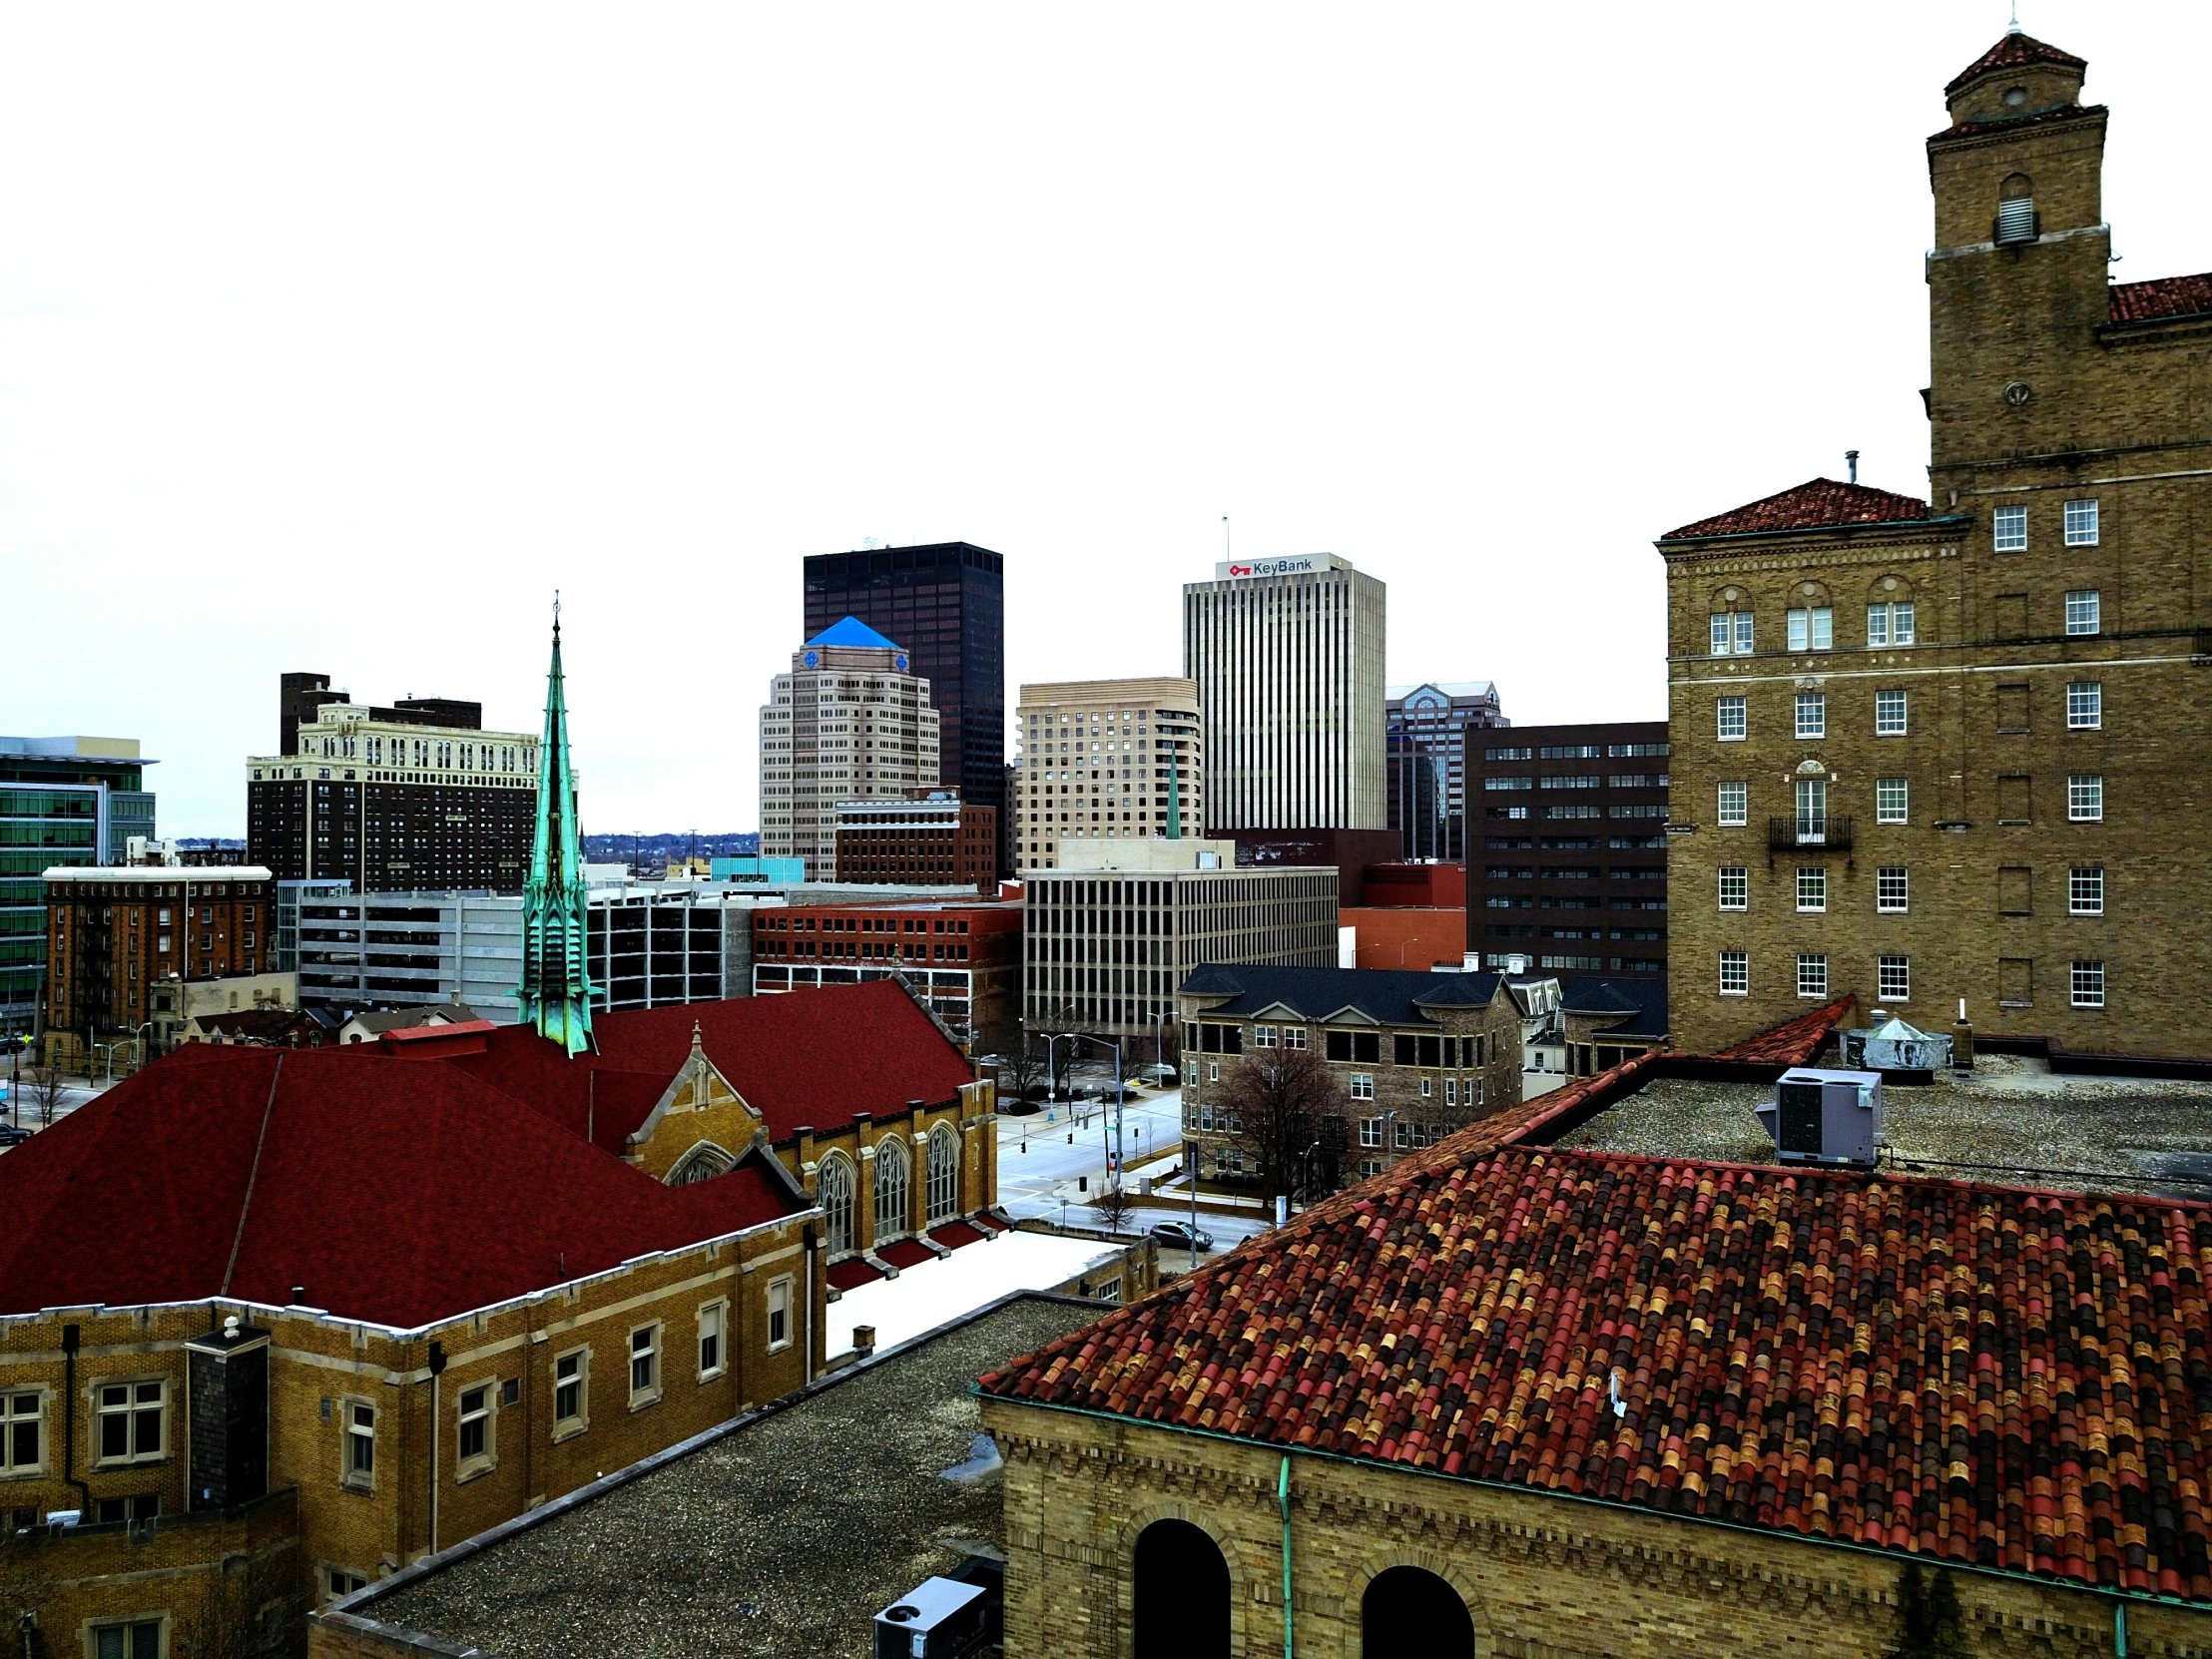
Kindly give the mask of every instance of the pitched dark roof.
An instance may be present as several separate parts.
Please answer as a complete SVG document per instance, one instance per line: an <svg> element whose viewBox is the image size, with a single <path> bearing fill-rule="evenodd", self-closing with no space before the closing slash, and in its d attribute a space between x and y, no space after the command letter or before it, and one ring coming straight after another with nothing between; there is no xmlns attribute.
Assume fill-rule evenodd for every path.
<svg viewBox="0 0 2212 1659"><path fill-rule="evenodd" d="M595 1050L574 1057L525 1026L502 1027L488 1034L483 1054L457 1055L448 1062L615 1152L642 1123L689 1057L695 1022L707 1056L764 1120L774 1140L788 1141L802 1125L827 1129L847 1124L856 1114L901 1115L911 1099L942 1105L974 1078L973 1068L934 1020L896 983L886 981L594 1015Z"/></svg>
<svg viewBox="0 0 2212 1659"><path fill-rule="evenodd" d="M1609 979L1592 976L1574 976L1561 979L1562 1010L1566 1012L1591 1015L1620 1014L1625 1022L1609 1026L1601 1035L1664 1038L1668 1029L1667 985L1663 979L1620 978Z"/></svg>
<svg viewBox="0 0 2212 1659"><path fill-rule="evenodd" d="M2015 30L2004 36L1978 60L1952 79L1943 89L1946 97L1982 76L1999 70L2037 64L2061 66L2086 71L2086 61Z"/></svg>
<svg viewBox="0 0 2212 1659"><path fill-rule="evenodd" d="M1195 995L1227 995L1233 999L1206 1014L1249 1017L1279 1003L1310 1019L1319 1020L1349 1006L1383 1025L1414 1025L1426 1021L1421 1009L1485 1005L1496 995L1498 974L1208 963L1188 976L1182 990Z"/></svg>
<svg viewBox="0 0 2212 1659"><path fill-rule="evenodd" d="M442 1002L378 1011L366 1011L354 1014L348 1022L359 1025L365 1032L374 1035L440 1022L450 1024L477 1021L482 1017L468 1005L455 999Z"/></svg>
<svg viewBox="0 0 2212 1659"><path fill-rule="evenodd" d="M2109 291L2109 318L2117 323L2212 313L2212 273L2111 285Z"/></svg>
<svg viewBox="0 0 2212 1659"><path fill-rule="evenodd" d="M410 1329L794 1213L790 1190L753 1162L712 1180L671 1188L448 1065L412 1063L358 1047L289 1050L190 1044L102 1094L0 1159L0 1313L92 1304L123 1306L229 1297L282 1307L301 1285L307 1304L344 1317Z"/></svg>
<svg viewBox="0 0 2212 1659"><path fill-rule="evenodd" d="M1757 1169L1608 1154L1491 1147L1382 1178L1153 1296L982 1381L989 1393L1431 1471L2120 1589L2212 1601L2206 1488L2212 1445L2198 1394L2211 1364L2212 1206L2018 1191L1921 1179Z"/></svg>
<svg viewBox="0 0 2212 1659"><path fill-rule="evenodd" d="M1668 532L1661 541L1845 526L1920 521L1930 518L1929 505L1917 497L1818 477L1793 488Z"/></svg>

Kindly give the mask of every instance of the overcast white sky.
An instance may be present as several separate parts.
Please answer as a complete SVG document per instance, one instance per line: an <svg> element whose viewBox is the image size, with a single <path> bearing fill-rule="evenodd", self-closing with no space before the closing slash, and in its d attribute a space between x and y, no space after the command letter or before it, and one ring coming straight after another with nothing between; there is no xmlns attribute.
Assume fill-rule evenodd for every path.
<svg viewBox="0 0 2212 1659"><path fill-rule="evenodd" d="M1389 583L1389 679L1494 678L1518 722L1663 715L1660 532L1864 457L1863 481L1925 490L1927 135L1944 123L1939 88L2003 32L1999 2L1566 6L52 6L0 12L0 732L140 736L167 833L244 833L243 758L274 748L277 673L321 669L366 701L426 693L481 699L491 725L537 727L551 589L561 587L588 830L750 829L757 824L756 709L801 634L800 556L882 541L972 540L1006 555L1010 681L1176 672L1180 582L1210 577L1230 514L1240 555L1335 550ZM2212 7L2027 0L2024 27L2091 60L2088 96L2113 107L2105 199L2125 281L2212 268L2201 172Z"/></svg>

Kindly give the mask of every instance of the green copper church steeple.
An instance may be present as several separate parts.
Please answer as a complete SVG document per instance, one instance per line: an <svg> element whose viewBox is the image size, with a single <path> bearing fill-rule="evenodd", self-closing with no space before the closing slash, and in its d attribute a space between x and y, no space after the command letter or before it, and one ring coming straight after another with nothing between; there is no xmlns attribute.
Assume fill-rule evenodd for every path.
<svg viewBox="0 0 2212 1659"><path fill-rule="evenodd" d="M523 899L523 966L517 993L525 1022L573 1055L591 1048L591 995L585 951L587 896L574 779L571 773L558 615L556 599L545 721L538 759L537 818L532 858Z"/></svg>

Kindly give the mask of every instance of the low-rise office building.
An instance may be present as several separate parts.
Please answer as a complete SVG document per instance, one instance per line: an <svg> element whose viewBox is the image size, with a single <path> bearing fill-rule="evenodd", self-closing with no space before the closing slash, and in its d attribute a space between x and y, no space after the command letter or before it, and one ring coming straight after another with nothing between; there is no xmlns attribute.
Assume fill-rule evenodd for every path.
<svg viewBox="0 0 2212 1659"><path fill-rule="evenodd" d="M1197 834L1205 820L1202 731L1196 682L1186 678L1156 678L1024 685L1017 714L1018 755L1012 784L1016 867L1049 868L1072 860L1062 849L1095 839L1172 838Z"/></svg>
<svg viewBox="0 0 2212 1659"><path fill-rule="evenodd" d="M1019 1018L1018 990L1022 958L1023 908L1017 901L882 900L764 907L753 912L753 990L765 994L897 977L964 1043Z"/></svg>
<svg viewBox="0 0 2212 1659"><path fill-rule="evenodd" d="M967 884L989 893L997 892L998 830L994 807L965 805L956 791L916 791L903 798L853 800L836 807L836 866L838 879L845 882Z"/></svg>
<svg viewBox="0 0 2212 1659"><path fill-rule="evenodd" d="M1232 842L1184 839L1099 841L1064 847L1061 867L1024 873L1024 1012L1032 1029L1077 1029L1106 1036L1152 1036L1177 1017L1175 994L1190 971L1206 961L1237 960L1328 967L1338 955L1338 885L1334 868L1297 865L1239 868Z"/></svg>
<svg viewBox="0 0 2212 1659"><path fill-rule="evenodd" d="M1471 824L1468 859L1469 944L1487 968L1504 968L1515 954L1541 970L1658 978L1666 977L1669 743L1666 721L1470 730L1465 736Z"/></svg>
<svg viewBox="0 0 2212 1659"><path fill-rule="evenodd" d="M1317 1185L1325 1191L1340 1176L1379 1174L1395 1155L1434 1144L1452 1131L1521 1102L1520 1009L1497 974L1298 967L1238 963L1204 965L1184 982L1177 1000L1183 1029L1183 1130L1204 1177L1235 1182L1256 1173L1230 1106L1241 1056L1287 1050L1307 1050L1328 1064L1336 1102L1315 1131L1325 1165Z"/></svg>

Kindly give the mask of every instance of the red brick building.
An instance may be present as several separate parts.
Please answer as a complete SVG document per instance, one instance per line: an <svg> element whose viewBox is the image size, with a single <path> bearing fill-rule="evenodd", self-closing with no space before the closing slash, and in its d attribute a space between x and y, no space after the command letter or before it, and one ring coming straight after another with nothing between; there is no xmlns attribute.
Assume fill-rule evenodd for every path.
<svg viewBox="0 0 2212 1659"><path fill-rule="evenodd" d="M754 991L759 994L879 980L901 973L916 995L963 1041L1018 1017L1024 915L1019 901L934 901L765 907L754 912Z"/></svg>
<svg viewBox="0 0 2212 1659"><path fill-rule="evenodd" d="M956 793L930 790L899 800L873 800L842 803L837 808L836 868L839 881L910 884L973 885L981 892L996 894L998 819L994 807L964 805Z"/></svg>

